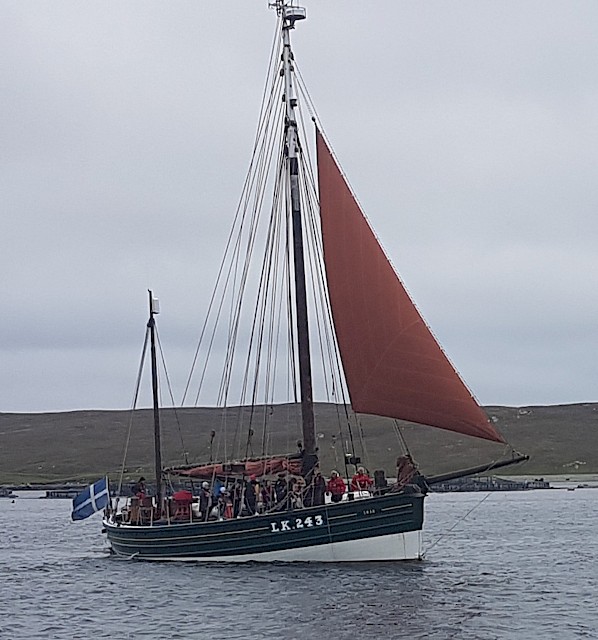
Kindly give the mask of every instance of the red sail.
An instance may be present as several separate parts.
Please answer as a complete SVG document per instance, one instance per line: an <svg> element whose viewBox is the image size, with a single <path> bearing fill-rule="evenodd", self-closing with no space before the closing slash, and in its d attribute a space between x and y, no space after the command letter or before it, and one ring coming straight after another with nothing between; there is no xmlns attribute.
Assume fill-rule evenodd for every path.
<svg viewBox="0 0 598 640"><path fill-rule="evenodd" d="M435 339L407 293L367 222L321 134L316 131L321 218L325 263L333 318L352 406L356 412L392 417L499 442L504 442L464 384Z"/></svg>

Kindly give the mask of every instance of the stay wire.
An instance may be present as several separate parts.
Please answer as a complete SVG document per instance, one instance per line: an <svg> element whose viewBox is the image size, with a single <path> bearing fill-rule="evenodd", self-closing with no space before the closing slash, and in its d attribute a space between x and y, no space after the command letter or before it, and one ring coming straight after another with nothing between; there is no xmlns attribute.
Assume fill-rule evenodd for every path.
<svg viewBox="0 0 598 640"><path fill-rule="evenodd" d="M257 293L252 334L246 356L245 373L241 389L241 396L243 400L248 394L248 376L252 352L256 353L255 328L259 305L264 303L264 298L267 294L268 283L267 272L264 267L268 264L270 254L267 250L262 266L261 284ZM271 126L265 139L264 154L265 159L262 165L261 174L256 195L256 202L254 212L256 219L263 206L268 178L267 166L271 164L269 159L274 157L273 152L276 142L276 126ZM272 245L272 224L270 223L267 237L271 239L265 244ZM248 264L243 268L243 276L245 281L249 273ZM234 323L240 323L240 305ZM254 405L257 388L255 386L252 395ZM246 284L239 288L240 294L244 291ZM246 258L247 263L251 257L249 253ZM275 186L274 200L276 200L276 188ZM238 301L239 305L242 301L241 296ZM282 152L279 147L278 156ZM235 327L235 333L239 327ZM238 424L237 433L240 426Z"/></svg>
<svg viewBox="0 0 598 640"><path fill-rule="evenodd" d="M460 524L475 510L487 499L491 496L491 492L487 492L485 496L476 504L461 518L457 520L453 526L439 536L434 543L431 544L428 548L424 550L423 555L427 553L439 543L444 537L450 533Z"/></svg>
<svg viewBox="0 0 598 640"><path fill-rule="evenodd" d="M246 199L252 173L252 169L256 160L260 137L260 133L263 129L263 125L267 112L267 89L269 82L267 81L264 85L262 100L261 114L258 122L252 157L231 229L210 301L192 364L183 395L182 403L183 405L189 390L205 333L210 319L214 301L221 281L238 221L241 213L246 207ZM197 405L203 382L208 359L213 345L214 338L212 334L200 382L195 403ZM274 74L273 67L277 55L276 48L277 37L273 42L269 66L267 73L267 78ZM272 83L271 94L274 90L275 83ZM227 289L226 282L223 289ZM273 96L270 95L270 102ZM245 206L242 205L245 199ZM219 317L220 311L216 316Z"/></svg>
<svg viewBox="0 0 598 640"><path fill-rule="evenodd" d="M260 186L256 191L256 202L252 211L247 238L245 242L246 246L243 264L241 268L241 273L233 305L230 323L229 342L226 371L221 387L221 397L225 396L229 385L232 360L238 332L243 299L243 294L246 289L248 276L250 271L251 258L258 230L259 212L262 206L265 189L265 182L267 179L267 171L262 169L260 172ZM272 146L273 135L270 135L268 147ZM267 147L263 151L267 152Z"/></svg>
<svg viewBox="0 0 598 640"><path fill-rule="evenodd" d="M131 435L134 416L134 412L136 408L139 395L141 382L150 334L150 330L148 326L146 329L145 335L135 388L135 390L130 413L129 418L127 435L124 450L120 474L117 497L121 495L127 456Z"/></svg>
<svg viewBox="0 0 598 640"><path fill-rule="evenodd" d="M243 295L246 286L250 260L257 230L257 220L263 200L267 177L268 151L273 144L274 137L270 127L260 135L262 142L260 143L259 154L254 160L253 165L254 169L253 174L248 180L250 188L246 194L245 201L243 219L246 218L251 196L255 201L251 214L247 237L244 264L240 265L239 261L241 256L239 250L242 240L242 229L239 230L238 238L236 243L237 257L229 272L240 273L240 278L234 277L232 281L238 283L233 285L231 293L231 314L229 318L229 328L224 370L222 375L218 401L222 405L228 404L228 397L232 373L233 359L235 347L239 329L239 322L241 314ZM239 422L237 422L236 434L238 434ZM236 447L233 443L233 452Z"/></svg>
<svg viewBox="0 0 598 640"><path fill-rule="evenodd" d="M256 366L259 371L260 345L262 341L263 329L261 329L259 320L260 314L259 307L267 300L268 282L268 271L270 264L271 249L273 240L272 220L270 220L267 233L266 244L270 249L266 250L262 265L260 282L256 296L256 303L249 344L247 351L245 365L245 372L241 389L241 399L243 403L248 393L249 370L253 352L256 361ZM263 207L263 201L265 194L268 175L267 166L271 163L265 160L260 181L260 186L256 195L256 202L253 215L252 227L255 231L251 248L247 253L243 271L243 283L239 290L239 294L234 323L234 334L236 335L241 316L242 296L246 286L251 256L257 235L257 225L259 213ZM268 135L265 157L271 157L276 138L273 126ZM257 388L255 384L252 393L252 403L255 404L255 396ZM257 334L257 347L255 346ZM256 326L258 327L256 335Z"/></svg>
<svg viewBox="0 0 598 640"><path fill-rule="evenodd" d="M189 464L188 455L182 432L181 424L175 403L170 379L166 365L165 358L162 346L156 325L155 330L157 343L162 365L171 403L173 410L182 449L184 461L187 466Z"/></svg>
<svg viewBox="0 0 598 640"><path fill-rule="evenodd" d="M401 426L398 420L394 418L393 425L395 433L403 450L403 453L411 455L410 451Z"/></svg>
<svg viewBox="0 0 598 640"><path fill-rule="evenodd" d="M273 328L266 325L266 317L272 318L272 314L268 315L268 307L271 299L275 299L276 275L278 255L277 247L278 231L280 226L277 222L277 211L274 205L271 212L266 241L266 250L264 254L254 312L249 349L247 357L245 373L245 388L248 381L250 362L254 360L253 382L251 396L251 408L248 429L248 447L250 438L253 434L253 418L259 392L259 373L262 361L264 340L268 341L268 336ZM269 354L267 349L266 354L266 369L268 372L269 362ZM266 372L266 379L264 383L266 394L268 382Z"/></svg>
<svg viewBox="0 0 598 640"><path fill-rule="evenodd" d="M284 278L281 285L280 271L284 271L284 264L281 268L282 240L284 227L280 208L275 205L272 217L276 220L275 227L275 234L272 245L273 252L270 269L271 273L269 289L270 293L269 300L264 299L264 313L269 319L266 335L264 378L262 402L265 408L273 401L276 387L278 341L280 334L280 301L277 306L277 302L281 297L278 292L280 287L284 285ZM264 453L267 434L269 413L266 408L263 413L262 430L262 450ZM259 402L258 391L256 386L252 401L254 403Z"/></svg>

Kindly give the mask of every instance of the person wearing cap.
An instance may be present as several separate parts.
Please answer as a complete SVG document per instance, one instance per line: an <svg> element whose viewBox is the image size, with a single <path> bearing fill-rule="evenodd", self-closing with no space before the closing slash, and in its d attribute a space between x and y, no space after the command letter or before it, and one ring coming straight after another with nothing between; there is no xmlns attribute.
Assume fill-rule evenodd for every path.
<svg viewBox="0 0 598 640"><path fill-rule="evenodd" d="M368 491L373 484L373 480L369 476L366 471L364 467L359 467L356 474L352 477L350 485L351 491Z"/></svg>
<svg viewBox="0 0 598 640"><path fill-rule="evenodd" d="M346 485L343 479L336 470L331 471L331 475L330 479L327 484L327 490L331 495L332 502L340 502L343 496L346 491Z"/></svg>

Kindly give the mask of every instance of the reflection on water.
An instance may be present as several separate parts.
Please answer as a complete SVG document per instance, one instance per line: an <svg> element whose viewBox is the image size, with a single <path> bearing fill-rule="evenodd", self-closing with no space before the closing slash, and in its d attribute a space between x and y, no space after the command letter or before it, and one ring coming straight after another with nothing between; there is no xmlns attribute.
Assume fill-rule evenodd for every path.
<svg viewBox="0 0 598 640"><path fill-rule="evenodd" d="M460 639L464 640L598 638L598 579L596 572L598 553L598 489L571 492L554 490L513 493L477 494L432 494L427 501L426 542L430 550L424 562L338 565L219 565L160 564L115 560L107 555L98 515L81 523L70 523L70 501L21 499L0 501L0 530L4 546L0 561L0 596L5 614L0 619L0 638L231 638L374 639L393 638Z"/></svg>

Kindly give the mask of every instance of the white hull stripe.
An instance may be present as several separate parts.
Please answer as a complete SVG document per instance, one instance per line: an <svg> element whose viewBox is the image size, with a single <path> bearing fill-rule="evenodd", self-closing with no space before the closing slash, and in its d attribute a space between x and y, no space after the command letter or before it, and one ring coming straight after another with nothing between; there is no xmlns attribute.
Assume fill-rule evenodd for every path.
<svg viewBox="0 0 598 640"><path fill-rule="evenodd" d="M354 562L414 560L422 558L422 531L407 532L349 541L337 542L308 547L249 554L205 557L170 557L142 558L145 560L195 562L230 562L234 563L245 562Z"/></svg>

